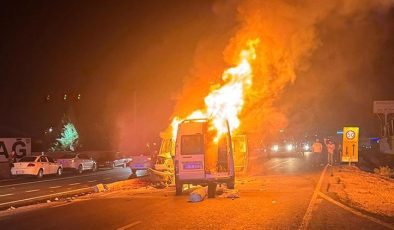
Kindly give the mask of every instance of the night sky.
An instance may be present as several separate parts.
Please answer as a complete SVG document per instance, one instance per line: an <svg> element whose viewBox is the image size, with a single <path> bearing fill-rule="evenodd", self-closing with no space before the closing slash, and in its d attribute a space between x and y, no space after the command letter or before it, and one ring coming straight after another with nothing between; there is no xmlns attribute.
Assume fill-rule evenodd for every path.
<svg viewBox="0 0 394 230"><path fill-rule="evenodd" d="M58 133L65 113L77 126L84 149L131 149L135 151L142 149L145 142L158 139L160 132L167 128L173 112L176 98L194 64L202 42L206 42L205 38L220 34L217 43L218 50L222 50L238 22L232 11L236 12L233 1L229 8L220 9L226 13L218 13L214 7L216 1L190 1L1 1L0 6L1 21L0 56L1 89L0 94L0 137L31 137L37 140L45 140L44 130L52 126ZM311 55L308 70L299 71L296 81L288 86L278 103L289 114L290 128L306 131L318 128L328 133L346 125L358 125L365 129L364 134L370 136L378 135L379 126L377 118L372 114L372 100L394 99L394 10L390 9L383 17L381 13L372 13L367 20L372 24L349 25L352 30L345 26L337 27L334 19L324 21L319 30L322 45ZM345 71L348 78L333 77L344 62L353 65L340 73L341 77ZM360 49L371 41L378 46L370 48L367 44L365 49ZM308 93L317 84L321 90ZM330 63L326 61L329 54L334 57ZM68 95L67 101L62 100L64 93ZM137 142L139 147L127 148ZM307 125L303 121L312 116ZM81 93L81 100L75 99ZM351 58L355 63L347 62ZM50 100L45 99L50 94Z"/></svg>

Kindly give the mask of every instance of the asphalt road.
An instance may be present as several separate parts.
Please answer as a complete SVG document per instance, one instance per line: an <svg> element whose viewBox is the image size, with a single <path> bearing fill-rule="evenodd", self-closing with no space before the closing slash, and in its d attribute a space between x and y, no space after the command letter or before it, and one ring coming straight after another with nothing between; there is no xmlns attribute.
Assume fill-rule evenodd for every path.
<svg viewBox="0 0 394 230"><path fill-rule="evenodd" d="M83 199L77 202L66 203L49 207L33 209L25 212L14 213L0 217L0 226L5 229L31 229L36 227L40 229L199 229L360 229L386 229L386 227L348 211L316 195L319 187L324 179L321 175L325 167L313 168L309 167L308 159L283 157L268 159L256 158L251 161L249 175L237 177L236 186L240 193L240 198L232 199L221 197L206 200L196 203L190 203L186 192L180 196L174 196L175 192L173 187L155 190L141 189L136 192L132 189L119 192L104 194L95 198Z"/></svg>
<svg viewBox="0 0 394 230"><path fill-rule="evenodd" d="M72 172L65 172L61 177L53 176L46 176L40 180L33 177L20 177L8 180L0 181L0 207L4 207L17 206L27 201L33 200L37 198L45 197L47 195L61 194L65 192L79 191L93 186L99 183L109 183L121 180L125 180L129 177L131 172L129 168L117 168L113 169L104 169L93 173L86 171L82 174L78 175Z"/></svg>

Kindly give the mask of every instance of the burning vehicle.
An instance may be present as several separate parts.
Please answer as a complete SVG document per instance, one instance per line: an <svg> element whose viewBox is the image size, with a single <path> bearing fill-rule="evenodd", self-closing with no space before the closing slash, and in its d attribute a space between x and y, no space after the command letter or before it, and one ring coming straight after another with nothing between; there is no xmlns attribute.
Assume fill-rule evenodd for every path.
<svg viewBox="0 0 394 230"><path fill-rule="evenodd" d="M205 119L186 119L179 124L176 138L175 159L175 177L176 195L180 195L183 190L183 185L187 184L200 185L208 185L208 197L214 197L217 184L226 184L229 189L233 189L235 178L233 154L232 141L229 127L227 124L227 132L217 139L215 133L209 128L212 121Z"/></svg>

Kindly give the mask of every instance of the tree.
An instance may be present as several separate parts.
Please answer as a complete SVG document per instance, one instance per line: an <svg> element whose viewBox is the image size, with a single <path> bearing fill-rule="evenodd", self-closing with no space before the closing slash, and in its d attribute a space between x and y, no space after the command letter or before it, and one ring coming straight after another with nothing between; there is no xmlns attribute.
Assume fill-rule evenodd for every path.
<svg viewBox="0 0 394 230"><path fill-rule="evenodd" d="M78 144L79 135L74 125L70 122L66 124L65 124L60 138L56 139L57 141L53 147L53 148L58 149L65 151L69 150L74 151Z"/></svg>

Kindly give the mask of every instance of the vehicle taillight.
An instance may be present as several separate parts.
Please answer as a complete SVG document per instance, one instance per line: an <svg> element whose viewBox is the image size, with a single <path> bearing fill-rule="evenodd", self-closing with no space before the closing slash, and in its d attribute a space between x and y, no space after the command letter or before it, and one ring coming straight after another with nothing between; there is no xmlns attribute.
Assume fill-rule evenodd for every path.
<svg viewBox="0 0 394 230"><path fill-rule="evenodd" d="M36 165L34 163L30 163L26 166L29 167L34 167Z"/></svg>

